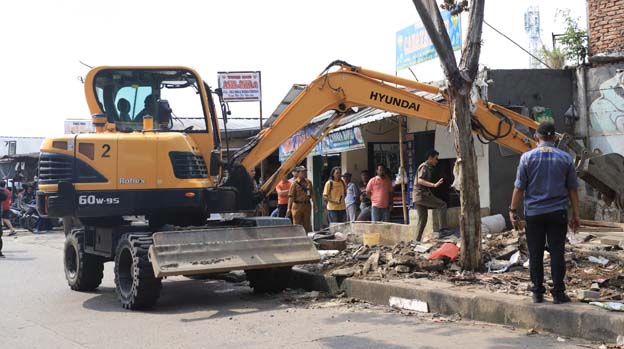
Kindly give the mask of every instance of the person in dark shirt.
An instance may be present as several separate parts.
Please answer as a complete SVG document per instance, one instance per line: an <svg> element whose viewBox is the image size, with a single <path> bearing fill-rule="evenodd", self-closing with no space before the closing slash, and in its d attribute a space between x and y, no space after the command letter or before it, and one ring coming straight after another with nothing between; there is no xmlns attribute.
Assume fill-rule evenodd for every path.
<svg viewBox="0 0 624 349"><path fill-rule="evenodd" d="M579 226L579 213L578 182L573 159L569 154L555 147L556 134L554 124L550 122L543 122L538 127L535 137L539 143L537 148L523 154L518 165L512 200L509 210L510 219L513 225L517 225L519 219L517 210L524 196L524 211L526 222L526 235L529 252L529 267L532 284L533 300L536 304L543 302L543 295L546 291L543 285L544 274L543 265L544 248L547 242L551 258L551 269L553 285L551 292L555 304L570 302L570 298L565 293L565 286L564 281L566 270L566 265L564 255L568 221L568 206L571 201L572 217L569 224L574 232Z"/></svg>
<svg viewBox="0 0 624 349"><path fill-rule="evenodd" d="M417 175L415 180L412 198L414 206L417 211L418 218L416 240L421 241L423 233L428 220L428 209L441 209L440 216L439 229L444 228L446 224L446 210L447 206L446 202L434 195L431 189L439 187L443 183L443 179L434 182L433 171L438 162L439 153L433 149L427 152L427 160L420 165L417 170Z"/></svg>

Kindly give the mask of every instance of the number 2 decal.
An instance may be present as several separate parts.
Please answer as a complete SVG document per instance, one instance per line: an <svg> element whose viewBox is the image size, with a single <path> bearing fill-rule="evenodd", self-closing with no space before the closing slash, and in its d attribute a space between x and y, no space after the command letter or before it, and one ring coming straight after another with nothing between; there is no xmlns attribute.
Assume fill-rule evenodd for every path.
<svg viewBox="0 0 624 349"><path fill-rule="evenodd" d="M109 144L103 144L102 147L104 150L101 156L103 158L108 158L111 156L108 154L111 148Z"/></svg>

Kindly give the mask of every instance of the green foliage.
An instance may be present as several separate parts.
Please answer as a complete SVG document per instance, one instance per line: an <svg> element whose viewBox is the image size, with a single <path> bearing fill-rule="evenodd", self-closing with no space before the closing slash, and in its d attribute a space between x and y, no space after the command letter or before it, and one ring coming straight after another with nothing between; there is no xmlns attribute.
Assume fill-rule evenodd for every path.
<svg viewBox="0 0 624 349"><path fill-rule="evenodd" d="M454 16L460 14L465 11L468 11L469 9L467 0L444 0L442 4L440 4L440 8L441 8L450 12Z"/></svg>
<svg viewBox="0 0 624 349"><path fill-rule="evenodd" d="M565 26L565 32L558 38L563 47L563 52L566 58L570 60L576 61L577 64L584 60L584 58L587 52L587 34L586 30L581 29L578 22L579 22L580 18L572 18L569 9L558 9L555 16L562 20Z"/></svg>
<svg viewBox="0 0 624 349"><path fill-rule="evenodd" d="M544 46L541 47L540 54L541 57L550 68L555 69L562 69L565 64L565 53L558 48L554 48L553 50L549 50Z"/></svg>

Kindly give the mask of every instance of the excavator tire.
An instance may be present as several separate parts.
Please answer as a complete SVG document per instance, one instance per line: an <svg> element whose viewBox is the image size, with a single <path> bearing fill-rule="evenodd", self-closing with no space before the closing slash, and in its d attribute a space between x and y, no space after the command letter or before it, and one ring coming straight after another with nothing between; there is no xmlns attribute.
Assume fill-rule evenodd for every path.
<svg viewBox="0 0 624 349"><path fill-rule="evenodd" d="M77 291L91 291L96 289L101 283L103 276L104 262L101 257L85 253L83 241L84 237L84 231L75 229L72 233L66 236L64 248L64 268L66 278L71 289Z"/></svg>
<svg viewBox="0 0 624 349"><path fill-rule="evenodd" d="M291 267L283 267L281 268L261 269L247 270L245 271L247 279L253 289L254 293L258 294L267 293L275 293L280 292L287 288L289 284L292 270Z"/></svg>
<svg viewBox="0 0 624 349"><path fill-rule="evenodd" d="M148 253L149 247L152 243L152 238L148 235L125 234L120 239L116 249L114 273L114 278L116 286L116 292L121 303L124 308L132 310L146 309L152 307L158 300L162 286L161 279L155 277L151 263L148 257Z"/></svg>

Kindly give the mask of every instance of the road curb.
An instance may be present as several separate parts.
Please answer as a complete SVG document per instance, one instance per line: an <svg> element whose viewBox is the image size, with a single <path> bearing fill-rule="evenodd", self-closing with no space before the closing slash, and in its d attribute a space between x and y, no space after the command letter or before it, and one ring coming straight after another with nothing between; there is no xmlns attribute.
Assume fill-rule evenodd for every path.
<svg viewBox="0 0 624 349"><path fill-rule="evenodd" d="M458 313L465 319L475 320L549 332L562 336L609 342L615 342L618 335L624 335L624 314L608 311L589 305L576 303L555 305L550 302L534 305L529 298L515 295L497 294L484 291L456 287L450 284L421 279L394 281L373 281L350 279L341 280L297 269L293 276L292 287L323 291L332 294L343 292L348 296L364 300L378 305L387 305L391 296L420 300L428 303L429 311L447 315Z"/></svg>

